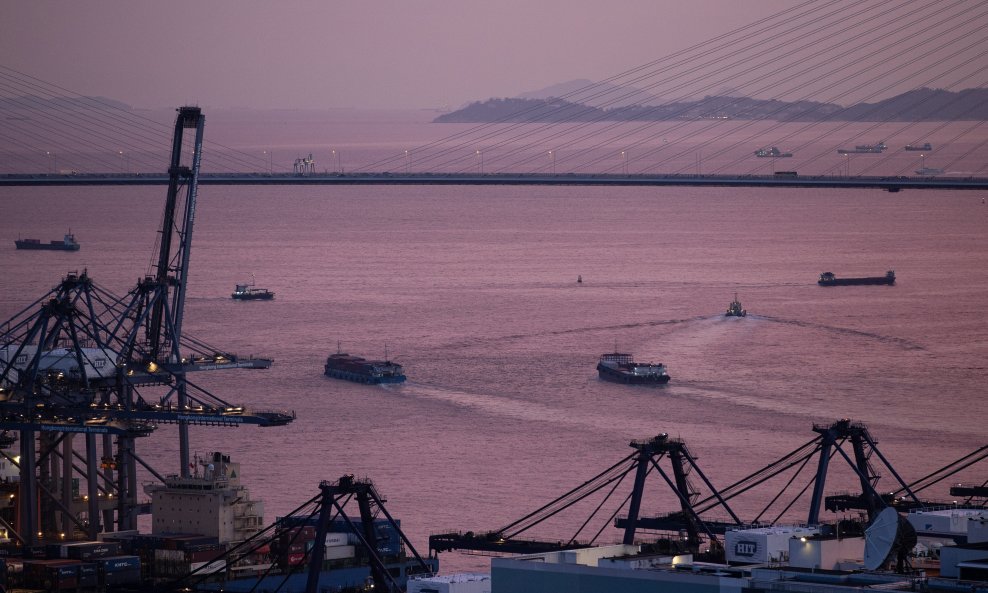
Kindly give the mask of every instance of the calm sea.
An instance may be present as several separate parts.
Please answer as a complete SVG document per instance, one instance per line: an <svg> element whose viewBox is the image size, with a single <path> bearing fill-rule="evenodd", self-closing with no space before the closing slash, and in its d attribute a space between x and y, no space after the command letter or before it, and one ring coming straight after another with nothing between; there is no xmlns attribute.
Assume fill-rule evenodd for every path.
<svg viewBox="0 0 988 593"><path fill-rule="evenodd" d="M542 187L202 187L194 235L185 332L232 352L274 357L271 370L204 373L196 380L222 398L252 407L295 410L299 418L287 428L191 429L194 451L226 451L242 463L244 479L272 519L316 494L318 482L351 473L374 480L422 553L429 533L450 529L479 530L501 528L630 454L629 441L665 433L684 439L706 476L717 486L730 484L814 438L813 425L848 418L865 423L894 468L908 480L916 479L988 442L983 400L988 379L988 205L972 192ZM7 319L52 287L66 272L85 269L101 286L122 295L149 269L164 201L165 188L0 188L0 319ZM338 347L357 355L392 358L405 366L409 382L398 386L362 386L324 377L321 364ZM601 383L594 369L598 355L616 349L668 365L673 380L662 389ZM383 154L436 137L435 127L417 120L397 126L347 122L352 148L362 142ZM178 471L174 428L166 426L138 444L138 452L162 473ZM78 253L15 252L16 237L57 239L69 226L83 246ZM896 286L820 288L818 274L878 275L895 268ZM255 152L264 144L247 122L219 124L221 142ZM234 302L228 294L251 276L278 295L272 302ZM644 512L657 515L679 506L664 484L655 477ZM549 523L532 537L571 537L590 510ZM280 151L309 152L315 144L271 123ZM732 506L751 519L779 488L752 492ZM444 569L484 568L485 559L444 555ZM837 459L827 492L853 487L849 473ZM721 316L736 293L750 314L742 319ZM983 463L949 482L984 482ZM924 492L929 498L948 498L945 483ZM606 512L580 536L591 537L607 520ZM804 519L807 505L797 503L787 517ZM881 469L882 485L893 489L890 473ZM616 540L616 530L606 528L602 540ZM811 479L808 473L796 480L797 491Z"/></svg>

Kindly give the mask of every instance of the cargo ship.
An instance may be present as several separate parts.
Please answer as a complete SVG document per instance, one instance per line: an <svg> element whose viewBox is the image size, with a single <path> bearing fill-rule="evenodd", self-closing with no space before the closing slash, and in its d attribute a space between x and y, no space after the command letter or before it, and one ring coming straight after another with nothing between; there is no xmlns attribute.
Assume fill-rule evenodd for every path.
<svg viewBox="0 0 988 593"><path fill-rule="evenodd" d="M285 593L305 593L307 588L318 523L318 515L281 517L271 526L265 527L263 502L253 498L241 480L240 464L219 451L205 456L197 455L189 476L172 475L144 488L151 497L152 528L150 533L135 530L102 533L99 541L62 541L34 547L22 557L0 557L0 590L22 590L54 592L141 591L223 591L227 592L278 591ZM374 562L402 589L411 576L436 574L439 559L423 559L410 547L397 519L373 516L349 518L339 513L327 522L316 581L316 591L372 590L374 586ZM381 583L377 590L390 590Z"/></svg>
<svg viewBox="0 0 988 593"><path fill-rule="evenodd" d="M873 145L857 145L852 149L838 148L837 151L840 154L858 154L862 153L867 154L871 154L882 153L887 150L887 146L884 142L880 142Z"/></svg>
<svg viewBox="0 0 988 593"><path fill-rule="evenodd" d="M788 158L794 155L790 152L784 152L780 151L777 147L774 146L769 149L759 149L754 153L756 157L765 158Z"/></svg>
<svg viewBox="0 0 988 593"><path fill-rule="evenodd" d="M871 285L893 285L895 282L895 274L893 270L886 271L885 276L873 277L843 278L838 278L833 272L825 272L821 274L818 283L821 286Z"/></svg>
<svg viewBox="0 0 988 593"><path fill-rule="evenodd" d="M402 366L389 360L369 360L338 351L327 358L324 368L324 374L331 377L366 384L398 383L406 381Z"/></svg>
<svg viewBox="0 0 988 593"><path fill-rule="evenodd" d="M15 240L16 249L29 250L46 250L69 251L79 251L80 245L75 239L74 235L71 232L64 235L63 240L59 241L55 240L45 243L37 239L19 239Z"/></svg>
<svg viewBox="0 0 988 593"><path fill-rule="evenodd" d="M600 379L618 383L633 384L664 384L671 380L666 368L662 363L644 363L634 362L632 354L614 352L601 355L597 367Z"/></svg>
<svg viewBox="0 0 988 593"><path fill-rule="evenodd" d="M917 145L912 145L910 144L905 146L904 150L909 151L923 151L928 152L933 150L932 145L928 142L923 144Z"/></svg>
<svg viewBox="0 0 988 593"><path fill-rule="evenodd" d="M737 297L737 293L735 293L734 299L729 305L724 315L726 316L741 317L746 317L746 310L742 306L740 302Z"/></svg>

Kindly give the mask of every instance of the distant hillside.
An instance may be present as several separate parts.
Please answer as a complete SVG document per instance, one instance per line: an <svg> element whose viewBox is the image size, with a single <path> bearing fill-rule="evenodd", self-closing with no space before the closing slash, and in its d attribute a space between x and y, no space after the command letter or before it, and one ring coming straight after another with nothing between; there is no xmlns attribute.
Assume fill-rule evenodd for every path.
<svg viewBox="0 0 988 593"><path fill-rule="evenodd" d="M659 105L665 102L663 99L633 86L615 85L604 83L596 83L587 79L577 79L517 95L521 99L537 99L566 98L574 102L595 107L622 107L634 105Z"/></svg>
<svg viewBox="0 0 988 593"><path fill-rule="evenodd" d="M638 105L603 108L556 99L493 99L473 103L464 108L438 117L434 121L440 123L522 122L649 121L716 119L799 121L921 121L988 120L988 89L969 89L957 92L924 88L899 95L873 104L865 103L844 107L836 104L805 101L793 102L726 96L710 96L699 100L669 103L654 106Z"/></svg>
<svg viewBox="0 0 988 593"><path fill-rule="evenodd" d="M99 96L75 97L55 97L47 98L29 95L14 97L0 97L0 109L4 110L23 109L114 109L131 110L131 106L115 100Z"/></svg>

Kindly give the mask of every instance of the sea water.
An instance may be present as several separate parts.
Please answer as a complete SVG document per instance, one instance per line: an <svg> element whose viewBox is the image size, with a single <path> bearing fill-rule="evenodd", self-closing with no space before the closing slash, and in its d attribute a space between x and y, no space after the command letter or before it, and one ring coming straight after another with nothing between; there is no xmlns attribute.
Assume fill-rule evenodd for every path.
<svg viewBox="0 0 988 593"><path fill-rule="evenodd" d="M350 474L372 479L421 553L430 533L451 530L493 531L582 483L630 453L629 441L665 433L685 441L702 472L716 487L731 484L815 438L812 426L846 418L865 423L884 455L906 481L914 480L987 443L984 398L988 375L988 208L975 192L713 188L201 186L192 248L184 331L225 351L274 358L272 369L198 373L192 380L231 403L257 409L291 409L298 417L289 427L190 428L193 451L224 451L242 464L243 479L273 520L316 494L319 482ZM0 188L0 320L12 317L72 271L86 270L101 287L123 295L153 266L165 188L153 187ZM321 365L337 349L372 358L389 357L403 365L409 380L402 385L366 386L324 377ZM665 387L626 386L599 381L594 368L599 355L616 349L667 366L672 379ZM163 474L178 472L177 431L167 424L137 445L140 456ZM78 253L14 251L14 238L59 238L69 226L83 247ZM630 490L630 477L579 538L610 542L621 538L608 519ZM880 275L895 269L895 286L818 287L815 279L825 270L843 276ZM585 512L559 516L525 536L555 539L572 538L597 502ZM678 502L658 476L651 477L644 515L676 511ZM782 486L741 495L731 505L745 519L753 519ZM238 302L229 293L250 278L277 294L274 301ZM983 464L922 493L928 498L947 499L950 482L984 482ZM855 488L856 480L836 457L826 492ZM446 554L443 570L485 568L486 560ZM744 319L722 315L736 293L749 313ZM896 489L892 475L873 457L883 491ZM377 129L376 146L398 150L403 144ZM808 503L799 503L784 515L788 521L804 520ZM794 481L792 497L807 485L816 463ZM422 138L436 132L422 123Z"/></svg>

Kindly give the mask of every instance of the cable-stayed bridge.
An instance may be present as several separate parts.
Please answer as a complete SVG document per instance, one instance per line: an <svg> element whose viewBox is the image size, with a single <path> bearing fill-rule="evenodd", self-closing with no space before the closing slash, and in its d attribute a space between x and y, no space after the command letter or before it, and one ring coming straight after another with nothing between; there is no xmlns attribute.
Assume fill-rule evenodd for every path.
<svg viewBox="0 0 988 593"><path fill-rule="evenodd" d="M201 185L387 184L676 185L710 186L985 189L988 182L988 126L983 92L988 84L988 7L978 0L876 1L808 0L753 23L552 98L533 101L492 101L474 107L501 110L465 123L434 123L422 143L350 135L332 122L314 122L304 140L287 147L280 139L241 133L251 139L232 141L211 132L203 154ZM0 185L139 185L165 183L170 113L162 119L103 99L85 97L0 64ZM247 130L261 116L245 111L239 126Z"/></svg>

